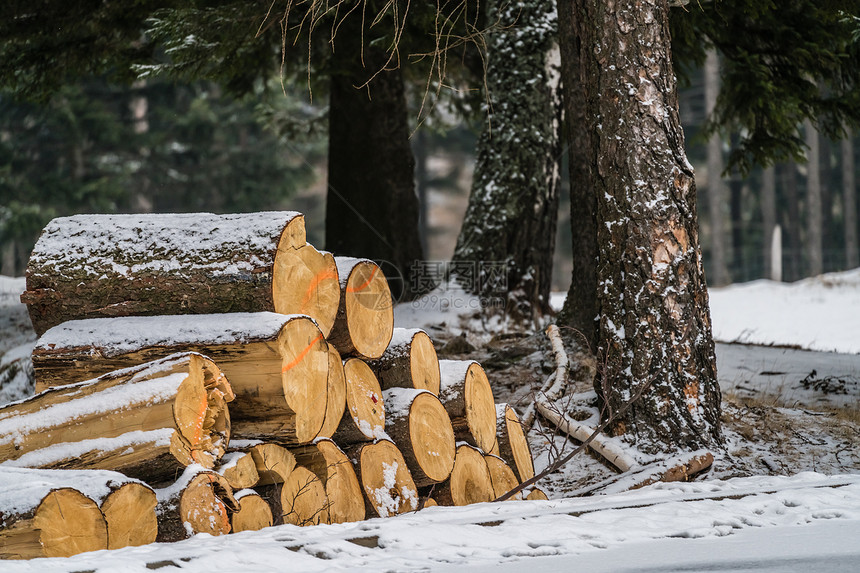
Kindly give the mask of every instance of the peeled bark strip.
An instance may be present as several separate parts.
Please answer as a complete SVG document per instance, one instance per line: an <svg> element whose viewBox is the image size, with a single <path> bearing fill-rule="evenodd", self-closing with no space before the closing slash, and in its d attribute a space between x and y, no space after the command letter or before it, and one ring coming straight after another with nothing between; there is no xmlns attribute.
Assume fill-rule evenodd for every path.
<svg viewBox="0 0 860 573"><path fill-rule="evenodd" d="M432 341L424 330L414 329L394 328L391 341L381 357L367 363L378 377L381 386L384 390L395 387L421 389L426 390L438 396L440 387L440 372L438 358Z"/></svg>
<svg viewBox="0 0 860 573"><path fill-rule="evenodd" d="M457 439L476 446L486 452L493 451L496 441L496 418L494 401L491 387L483 369L477 362L465 360L440 360L441 381L440 398L450 417Z"/></svg>
<svg viewBox="0 0 860 573"><path fill-rule="evenodd" d="M441 482L448 478L453 468L456 448L453 428L448 415L438 398L428 391L403 388L392 388L383 393L387 414L387 432L402 453L415 483L419 487Z"/></svg>
<svg viewBox="0 0 860 573"><path fill-rule="evenodd" d="M386 278L378 266L370 260L347 257L335 257L341 289L340 301L335 322L327 339L345 356L357 356L369 359L381 358L391 339L393 330L393 301Z"/></svg>
<svg viewBox="0 0 860 573"><path fill-rule="evenodd" d="M315 438L323 425L326 409L318 407L326 401L328 370L328 347L321 332L309 317L298 315L284 315L269 312L184 316L130 317L73 321L57 326L42 336L32 352L38 391L51 386L65 384L181 351L199 352L215 360L229 380L238 398L230 409L235 438L275 440L293 444L309 442Z"/></svg>
<svg viewBox="0 0 860 573"><path fill-rule="evenodd" d="M493 455L486 455L484 458L490 475L493 492L493 499L496 499L515 488L520 483L510 466L502 459ZM522 499L522 493L520 492L508 499L511 500L517 500Z"/></svg>
<svg viewBox="0 0 860 573"><path fill-rule="evenodd" d="M329 522L328 501L323 483L315 474L305 467L297 466L282 485L280 498L283 523L287 523L300 526L316 525Z"/></svg>
<svg viewBox="0 0 860 573"><path fill-rule="evenodd" d="M343 416L346 406L346 381L343 363L340 355L333 345L329 345L329 366L327 382L327 397L325 417L322 428L317 437L322 438L330 438L337 429Z"/></svg>
<svg viewBox="0 0 860 573"><path fill-rule="evenodd" d="M54 388L28 399L0 408L0 458L6 466L69 469L111 469L152 483L173 475L177 470L194 463L210 469L223 454L230 436L230 419L226 402L232 398L231 387L215 364L201 355L186 353L172 356L70 386Z"/></svg>
<svg viewBox="0 0 860 573"><path fill-rule="evenodd" d="M233 495L232 488L222 476L210 471L204 471L198 467L189 467L175 484L156 492L159 502L157 508L159 526L157 542L178 541L199 533L206 533L215 536L226 534L231 531L229 514L239 510L239 505Z"/></svg>
<svg viewBox="0 0 860 573"><path fill-rule="evenodd" d="M42 470L2 467L0 471L0 558L15 559L28 559L38 557L66 557L83 552L146 543L154 540L154 506L152 490L141 484L116 472L108 471ZM116 510L124 508L142 513L117 519ZM109 526L113 526L113 544L109 544Z"/></svg>
<svg viewBox="0 0 860 573"><path fill-rule="evenodd" d="M448 481L436 489L435 498L440 505L461 506L475 503L492 501L495 497L491 475L483 454L480 450L467 444L461 444L457 447L454 467Z"/></svg>
<svg viewBox="0 0 860 573"><path fill-rule="evenodd" d="M312 445L303 446L293 449L298 464L312 471L323 483L328 501L329 523L337 523L351 522L363 520L367 514L361 487L354 469L346 454L330 439L320 439Z"/></svg>
<svg viewBox="0 0 860 573"><path fill-rule="evenodd" d="M155 542L157 537L158 525L156 513L157 497L155 493L149 486L139 483L125 483L110 493L101 504L101 510L107 523L108 539L108 549L116 549L132 546L140 546Z"/></svg>
<svg viewBox="0 0 860 573"><path fill-rule="evenodd" d="M231 520L232 532L251 531L256 531L273 524L273 516L272 511L268 503L259 495L252 490L244 489L236 492L235 497L239 505L239 509L231 515Z"/></svg>
<svg viewBox="0 0 860 573"><path fill-rule="evenodd" d="M253 487L257 484L260 478L254 459L250 452L229 452L223 456L217 468L217 472L224 477L234 490L241 490Z"/></svg>
<svg viewBox="0 0 860 573"><path fill-rule="evenodd" d="M36 333L41 334L63 321L101 317L271 311L285 314L302 313L314 317L327 334L334 320L340 295L334 260L306 244L303 215L295 212L266 212L224 215L206 214L79 215L54 219L45 228L35 246L27 268L27 289L21 298L27 305Z"/></svg>
<svg viewBox="0 0 860 573"><path fill-rule="evenodd" d="M418 492L402 454L393 442L384 439L372 443L362 444L350 451L350 456L355 462L356 471L365 493L369 512L380 517L387 517L418 509Z"/></svg>
<svg viewBox="0 0 860 573"><path fill-rule="evenodd" d="M514 409L509 404L496 404L497 446L492 452L496 454L514 469L521 483L535 476L533 459L524 429Z"/></svg>
<svg viewBox="0 0 860 573"><path fill-rule="evenodd" d="M375 376L366 363L359 359L353 358L344 362L344 372L346 380L346 403L347 407L339 426L333 437L336 442L342 445L347 445L370 440L384 436L385 411L381 388Z"/></svg>

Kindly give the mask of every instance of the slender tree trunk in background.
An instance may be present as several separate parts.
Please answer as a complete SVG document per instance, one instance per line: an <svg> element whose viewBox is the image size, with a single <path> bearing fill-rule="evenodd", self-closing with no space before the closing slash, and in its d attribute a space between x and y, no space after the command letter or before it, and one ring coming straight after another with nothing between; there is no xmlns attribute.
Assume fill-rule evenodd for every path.
<svg viewBox="0 0 860 573"><path fill-rule="evenodd" d="M582 18L580 3L560 0L558 6L559 36L563 84L565 121L569 163L570 197L570 218L572 241L572 280L564 305L557 319L558 325L571 327L562 331L566 338L588 346L593 353L597 347L597 233L595 216L596 198L591 174L589 132L585 112L586 99L582 78L581 39L574 24ZM582 336L569 336L578 331ZM574 14L578 8L581 14Z"/></svg>
<svg viewBox="0 0 860 573"><path fill-rule="evenodd" d="M844 235L846 259L846 268L851 269L860 266L860 254L858 254L857 212L854 150L851 130L847 130L846 137L842 140L841 145L842 187L844 219Z"/></svg>
<svg viewBox="0 0 860 573"><path fill-rule="evenodd" d="M408 115L401 70L380 72L366 88L357 89L388 62L383 47L362 45L362 20L354 13L339 26L331 62L329 137L325 248L337 255L369 258L380 264L389 279L394 296L412 297L410 274L413 264L423 258L418 229L419 210L414 181L414 160L409 141Z"/></svg>
<svg viewBox="0 0 860 573"><path fill-rule="evenodd" d="M429 252L428 247L428 184L427 163L428 157L426 136L423 130L418 130L413 139L413 151L416 163L415 172L416 188L418 197L419 209L419 235L422 251L426 254Z"/></svg>
<svg viewBox="0 0 860 573"><path fill-rule="evenodd" d="M707 185L708 207L711 232L711 242L710 249L711 259L709 283L714 286L722 286L731 282L726 263L727 257L726 239L724 224L723 206L725 202L725 192L722 176L724 166L722 154L722 140L719 134L715 133L709 139L707 143ZM710 50L707 55L704 71L704 86L706 115L711 116L715 107L720 85L719 58L715 50Z"/></svg>
<svg viewBox="0 0 860 573"><path fill-rule="evenodd" d="M12 277L19 276L16 260L16 241L9 239L2 247L2 258L0 258L0 275L8 276Z"/></svg>
<svg viewBox="0 0 860 573"><path fill-rule="evenodd" d="M730 196L730 206L732 266L733 271L731 273L735 280L745 280L744 239L745 232L743 218L743 195L744 183L742 178L738 169L734 168L731 173L729 184Z"/></svg>
<svg viewBox="0 0 860 573"><path fill-rule="evenodd" d="M560 103L556 12L553 0L532 0L517 4L501 1L487 9L491 20L498 18L501 28L487 36L488 69L487 82L491 104L491 114L478 143L476 165L469 204L452 261L452 271L466 290L486 296L507 296L506 305L508 314L519 320L530 320L549 309L549 296L558 205L560 149L559 139L561 108Z"/></svg>
<svg viewBox="0 0 860 573"><path fill-rule="evenodd" d="M597 204L599 343L597 389L611 415L641 392L641 396L612 428L645 451L663 451L712 445L720 439L720 398L705 281L698 240L695 180L685 153L670 47L667 0L582 1L584 17L578 24L585 64L586 114L590 123L590 147Z"/></svg>
<svg viewBox="0 0 860 573"><path fill-rule="evenodd" d="M807 276L815 276L821 274L823 270L822 243L822 220L819 148L819 134L810 121L804 121L805 129L805 142L809 149L807 155L808 160L807 169L806 200L806 246L808 267Z"/></svg>
<svg viewBox="0 0 860 573"><path fill-rule="evenodd" d="M139 136L148 133L150 128L148 117L148 99L143 91L147 84L143 79L133 83L132 88L140 91L132 97L129 103L129 109L133 126L133 132ZM135 177L136 192L132 202L134 210L141 213L151 213L154 206L150 191L151 181L146 171ZM143 156L149 156L151 149L143 148L138 151Z"/></svg>
<svg viewBox="0 0 860 573"><path fill-rule="evenodd" d="M827 254L839 245L841 238L837 239L834 229L833 212L833 182L838 176L831 164L831 141L827 138L819 138L820 151L819 155L820 167L819 173L821 189L821 210L823 262L825 270L827 266Z"/></svg>
<svg viewBox="0 0 860 573"><path fill-rule="evenodd" d="M771 166L764 169L762 173L761 202L762 219L764 270L764 278L773 278L772 252L774 227L776 226L777 216L775 178L775 168Z"/></svg>
<svg viewBox="0 0 860 573"><path fill-rule="evenodd" d="M802 277L802 251L801 230L802 224L800 218L799 195L797 185L797 171L796 164L791 161L782 165L783 185L787 207L785 223L783 227L786 231L789 249L788 263L786 281L794 281Z"/></svg>

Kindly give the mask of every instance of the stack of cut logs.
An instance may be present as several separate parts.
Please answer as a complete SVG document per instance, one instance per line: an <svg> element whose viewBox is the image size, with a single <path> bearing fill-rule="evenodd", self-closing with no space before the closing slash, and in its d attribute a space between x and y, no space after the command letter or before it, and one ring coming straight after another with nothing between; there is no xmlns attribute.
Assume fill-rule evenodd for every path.
<svg viewBox="0 0 860 573"><path fill-rule="evenodd" d="M200 532L216 535L285 523L300 525L354 521L370 516L389 516L433 505L461 505L494 499L535 474L528 443L512 407L495 404L488 379L477 361L438 360L431 340L422 330L394 328L390 287L377 265L367 259L334 257L306 243L303 215L289 211L232 215L84 215L55 219L45 228L31 255L23 296L39 338L32 355L38 395L0 408L0 557L68 556L85 551L183 539Z"/></svg>

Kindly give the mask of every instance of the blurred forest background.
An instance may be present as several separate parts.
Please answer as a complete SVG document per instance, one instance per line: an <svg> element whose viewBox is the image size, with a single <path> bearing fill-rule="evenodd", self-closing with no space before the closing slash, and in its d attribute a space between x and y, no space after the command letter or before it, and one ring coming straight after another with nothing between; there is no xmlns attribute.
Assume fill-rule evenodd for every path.
<svg viewBox="0 0 860 573"><path fill-rule="evenodd" d="M48 102L25 102L0 89L0 275L22 276L31 249L43 226L53 217L78 213L178 212L209 211L219 213L279 209L299 210L307 215L310 242L323 246L326 182L327 111L323 102L310 103L306 85L284 91L277 80L237 99L215 82L178 83L166 80L145 80L127 87L96 78L64 86ZM708 116L708 75L701 69L690 72L681 92L681 112L690 160L696 168L699 217L708 282L716 285L774 276L771 247L775 226L780 226L781 280L792 281L807 275L857 267L856 138L831 142L806 125L807 163L784 162L766 170L755 168L744 176L737 170L723 172L732 144L731 134L706 141L700 134ZM441 108L412 134L411 142L416 161L415 179L422 209L421 232L427 260L450 260L467 204L481 122ZM567 169L564 165L552 290L566 291L571 275ZM809 229L810 185L819 187L822 228ZM414 124L424 89L418 82L407 87ZM820 235L820 249L809 249L809 239Z"/></svg>

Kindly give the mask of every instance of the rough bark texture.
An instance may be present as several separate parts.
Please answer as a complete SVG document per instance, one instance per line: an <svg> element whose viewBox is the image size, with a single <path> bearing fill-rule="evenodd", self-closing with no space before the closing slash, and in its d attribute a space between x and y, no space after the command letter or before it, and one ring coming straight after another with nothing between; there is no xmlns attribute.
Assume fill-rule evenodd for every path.
<svg viewBox="0 0 860 573"><path fill-rule="evenodd" d="M599 258L598 268L600 316L598 390L612 414L642 391L641 397L612 427L617 434L625 434L647 452L710 444L719 439L719 394L706 288L699 249L693 171L685 155L671 56L667 0L624 1L584 3L578 27L583 39L588 116L591 123L591 151L597 206Z"/></svg>
<svg viewBox="0 0 860 573"><path fill-rule="evenodd" d="M535 0L525 3L496 2L489 10L502 26L488 37L488 57L487 84L491 105L490 116L478 143L476 168L468 208L454 255L452 271L466 290L489 297L507 297L506 309L514 318L529 320L548 309L559 192L560 118L559 80L556 12L553 0Z"/></svg>
<svg viewBox="0 0 860 573"><path fill-rule="evenodd" d="M570 340L579 340L593 352L597 345L597 281L596 268L597 262L596 197L593 186L589 151L590 137L585 112L585 92L583 82L583 61L580 56L581 38L575 26L577 4L573 2L559 2L558 10L560 47L565 119L569 165L570 193L570 218L572 242L572 274L570 287L563 307L557 318L558 325L570 327L562 330L563 336ZM577 332L582 334L579 338L570 334Z"/></svg>
<svg viewBox="0 0 860 573"><path fill-rule="evenodd" d="M724 224L723 208L725 199L725 191L722 179L723 164L722 147L722 140L719 134L715 132L709 139L707 145L707 190L710 225L711 244L710 249L711 258L709 283L714 286L726 285L731 282L726 263L727 256L726 239ZM719 58L715 50L710 50L705 63L705 100L706 112L708 116L712 114L716 104L720 81L719 68Z"/></svg>
<svg viewBox="0 0 860 573"><path fill-rule="evenodd" d="M338 29L331 65L328 173L328 190L326 208L326 249L341 255L366 257L379 262L389 279L394 297L411 296L409 273L414 262L423 258L418 231L418 204L413 181L414 160L408 139L407 110L401 69L380 72L367 87L360 89L370 77L384 67L388 58L383 46L363 44L360 14L344 18Z"/></svg>
<svg viewBox="0 0 860 573"><path fill-rule="evenodd" d="M823 271L822 192L820 178L819 137L818 132L809 120L804 123L805 133L805 142L809 149L807 154L808 160L806 194L806 212L807 218L806 231L807 263L808 261L807 275L811 276L820 275Z"/></svg>

